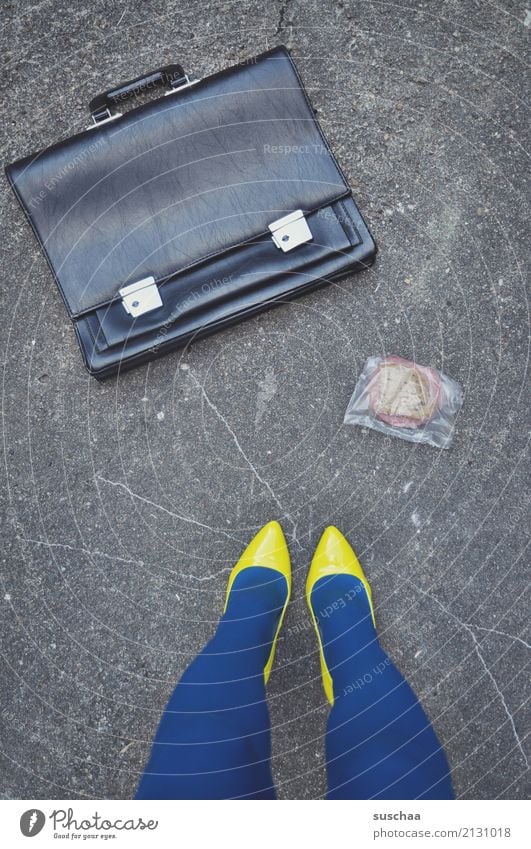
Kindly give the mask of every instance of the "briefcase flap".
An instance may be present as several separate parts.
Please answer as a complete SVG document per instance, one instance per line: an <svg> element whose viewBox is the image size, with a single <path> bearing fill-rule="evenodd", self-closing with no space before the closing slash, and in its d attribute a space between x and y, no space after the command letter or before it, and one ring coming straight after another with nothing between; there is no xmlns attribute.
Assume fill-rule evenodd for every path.
<svg viewBox="0 0 531 849"><path fill-rule="evenodd" d="M312 212L351 192L319 128L293 62L286 48L279 48L135 109L7 167L6 171L46 253L71 316L77 317L118 299L120 289L151 277L160 288L169 277L268 232L270 223L296 210Z"/></svg>

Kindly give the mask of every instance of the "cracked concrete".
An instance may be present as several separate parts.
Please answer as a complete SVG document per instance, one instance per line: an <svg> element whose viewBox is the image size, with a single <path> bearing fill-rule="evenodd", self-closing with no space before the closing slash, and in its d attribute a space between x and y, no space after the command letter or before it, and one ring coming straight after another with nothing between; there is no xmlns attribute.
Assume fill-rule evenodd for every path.
<svg viewBox="0 0 531 849"><path fill-rule="evenodd" d="M223 424L239 453L260 485L264 487L278 509L279 513L279 520L286 520L292 528L291 540L301 548L296 536L296 524L289 514L285 511L277 495L276 495L268 481L261 476L243 449L234 430L215 404L211 401L204 388L195 377L191 371L189 373L192 379L199 388L203 399L216 416Z"/></svg>
<svg viewBox="0 0 531 849"><path fill-rule="evenodd" d="M491 682L504 710L511 727L517 746L523 757L527 768L529 767L528 758L521 739L517 730L515 719L508 706L502 691L501 691L491 670L487 664L481 650L481 645L474 633L474 627L492 633L502 633L494 629L485 629L463 622L447 607L439 600L424 590L420 590L424 595L436 604L450 617L466 630L471 637L473 642L473 648L486 674ZM504 634L512 639L520 642L529 648L529 645L519 638L508 634ZM529 698L526 698L517 708L517 710L524 706ZM528 662L520 671L519 669L519 674L527 668Z"/></svg>
<svg viewBox="0 0 531 849"><path fill-rule="evenodd" d="M87 377L60 296L5 181L2 190L3 492L2 607L0 793L7 798L127 798L132 795L162 708L176 679L212 633L222 607L227 573L252 534L271 517L283 521L294 561L294 590L269 687L275 776L281 798L318 798L325 790L323 738L327 709L320 682L316 647L304 600L304 580L312 552L323 528L333 522L350 537L372 584L382 642L421 698L448 753L459 798L526 798L529 756L529 601L526 565L529 561L528 408L528 305L524 274L527 255L525 57L530 12L517 1L498 7L473 0L387 4L357 0L294 0L272 3L97 2L60 7L46 0L38 4L6 3L2 31L4 103L3 159L6 163L87 126L87 103L99 90L174 60L201 77L282 42L291 47L320 119L380 247L376 267L102 385ZM367 355L393 352L441 368L464 385L465 401L452 449L440 452L343 425L344 410Z"/></svg>

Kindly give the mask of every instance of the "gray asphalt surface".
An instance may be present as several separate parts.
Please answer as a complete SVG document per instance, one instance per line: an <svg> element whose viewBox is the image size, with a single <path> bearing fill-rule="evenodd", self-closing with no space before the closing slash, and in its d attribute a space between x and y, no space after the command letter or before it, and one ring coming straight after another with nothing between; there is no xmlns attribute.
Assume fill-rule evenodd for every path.
<svg viewBox="0 0 531 849"><path fill-rule="evenodd" d="M200 77L282 42L291 47L327 134L380 247L376 267L101 385L85 373L74 335L42 255L6 182L2 188L3 498L0 792L4 798L129 798L133 793L161 712L176 679L215 628L230 567L254 532L272 517L283 522L293 557L294 592L269 689L273 729L274 771L281 798L309 799L325 793L323 734L327 714L314 639L303 599L305 574L316 542L325 525L333 523L349 536L372 582L382 642L421 698L447 750L458 796L476 799L525 797L529 746L528 605L529 487L526 479L528 318L525 271L527 253L525 59L531 15L523 2L341 2L134 2L6 3L2 26L3 162L11 161L86 127L88 100L101 90L163 63L179 61ZM344 411L366 357L385 351L441 368L464 386L465 400L453 448L443 452L342 425Z"/></svg>

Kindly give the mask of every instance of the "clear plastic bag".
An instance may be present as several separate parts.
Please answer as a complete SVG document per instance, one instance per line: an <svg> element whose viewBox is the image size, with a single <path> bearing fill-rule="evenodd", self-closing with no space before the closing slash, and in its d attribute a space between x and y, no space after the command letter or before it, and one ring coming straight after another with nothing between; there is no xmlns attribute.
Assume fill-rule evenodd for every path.
<svg viewBox="0 0 531 849"><path fill-rule="evenodd" d="M456 417L462 405L462 389L457 382L436 369L420 365L397 356L370 357L365 364L347 408L344 419L345 423L367 427L414 443L426 443L439 448L449 448L452 442Z"/></svg>

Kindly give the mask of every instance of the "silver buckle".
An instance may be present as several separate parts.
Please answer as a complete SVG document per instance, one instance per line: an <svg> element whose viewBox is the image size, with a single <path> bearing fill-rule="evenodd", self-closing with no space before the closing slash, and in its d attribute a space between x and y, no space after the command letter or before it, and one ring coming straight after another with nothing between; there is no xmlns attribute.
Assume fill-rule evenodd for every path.
<svg viewBox="0 0 531 849"><path fill-rule="evenodd" d="M186 88L193 86L202 80L198 79L192 79L185 73L185 78L186 82L179 85L171 87L168 91L164 93L164 96L169 96Z"/></svg>
<svg viewBox="0 0 531 849"><path fill-rule="evenodd" d="M302 210L299 209L273 222L268 226L272 234L272 239L276 246L284 252L288 252L298 246L311 240L313 237Z"/></svg>
<svg viewBox="0 0 531 849"><path fill-rule="evenodd" d="M149 276L126 286L119 290L119 294L122 299L122 303L127 313L136 318L137 317L162 306L163 304L157 285L153 276Z"/></svg>
<svg viewBox="0 0 531 849"><path fill-rule="evenodd" d="M89 125L86 129L89 130L99 127L109 122L113 121L122 116L123 113L119 112L111 113L107 107L106 111L108 116L98 121L93 116L92 119L93 123Z"/></svg>

